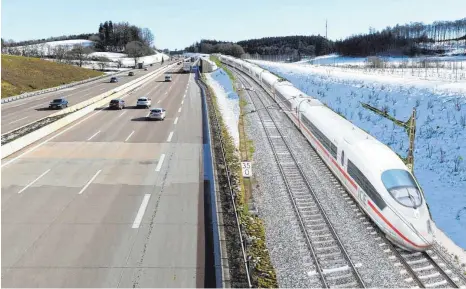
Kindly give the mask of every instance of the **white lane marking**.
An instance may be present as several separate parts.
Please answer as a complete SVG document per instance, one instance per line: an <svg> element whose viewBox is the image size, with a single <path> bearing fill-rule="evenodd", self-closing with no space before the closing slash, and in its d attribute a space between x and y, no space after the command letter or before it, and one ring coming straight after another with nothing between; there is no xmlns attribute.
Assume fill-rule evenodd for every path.
<svg viewBox="0 0 466 289"><path fill-rule="evenodd" d="M183 105L184 104L184 100L182 100L181 105Z"/></svg>
<svg viewBox="0 0 466 289"><path fill-rule="evenodd" d="M14 123L22 120L28 118L28 116L21 118L11 122L8 124L13 124Z"/></svg>
<svg viewBox="0 0 466 289"><path fill-rule="evenodd" d="M178 120L178 117L176 117L174 123L175 124L177 124Z"/></svg>
<svg viewBox="0 0 466 289"><path fill-rule="evenodd" d="M162 166L165 156L165 154L162 154L160 157L160 158L156 167L155 171L159 172Z"/></svg>
<svg viewBox="0 0 466 289"><path fill-rule="evenodd" d="M149 194L145 194L137 214L133 223L132 228L139 228L141 222L146 209L151 195Z"/></svg>
<svg viewBox="0 0 466 289"><path fill-rule="evenodd" d="M120 117L126 113L128 111L125 111L121 113L118 117Z"/></svg>
<svg viewBox="0 0 466 289"><path fill-rule="evenodd" d="M49 169L43 173L38 177L30 183L25 187L18 192L18 194L22 193L24 191L36 182L50 171L52 169Z"/></svg>
<svg viewBox="0 0 466 289"><path fill-rule="evenodd" d="M88 141L89 141L93 138L98 134L101 132L99 131L96 132L96 133L89 138L88 137Z"/></svg>
<svg viewBox="0 0 466 289"><path fill-rule="evenodd" d="M178 111L180 113L182 108L180 107Z"/></svg>
<svg viewBox="0 0 466 289"><path fill-rule="evenodd" d="M78 125L94 115L102 111L96 111L96 112L92 114L78 122L59 133L48 139L40 143L29 150L13 158L7 162L3 163L1 166L1 168L13 162L27 154L35 150L46 143L54 139L59 136Z"/></svg>
<svg viewBox="0 0 466 289"><path fill-rule="evenodd" d="M87 188L94 180L99 174L100 174L101 170L97 171L96 173L88 182L81 190L78 194L82 194Z"/></svg>
<svg viewBox="0 0 466 289"><path fill-rule="evenodd" d="M172 133L171 131L168 137L167 142L170 142L173 136L173 132L174 134L173 130Z"/></svg>
<svg viewBox="0 0 466 289"><path fill-rule="evenodd" d="M184 94L183 97L184 99L186 96L186 94Z"/></svg>
<svg viewBox="0 0 466 289"><path fill-rule="evenodd" d="M160 98L157 102L157 104L161 102L161 100Z"/></svg>
<svg viewBox="0 0 466 289"><path fill-rule="evenodd" d="M125 142L127 142L131 136L132 136L135 131L132 131L125 140Z"/></svg>

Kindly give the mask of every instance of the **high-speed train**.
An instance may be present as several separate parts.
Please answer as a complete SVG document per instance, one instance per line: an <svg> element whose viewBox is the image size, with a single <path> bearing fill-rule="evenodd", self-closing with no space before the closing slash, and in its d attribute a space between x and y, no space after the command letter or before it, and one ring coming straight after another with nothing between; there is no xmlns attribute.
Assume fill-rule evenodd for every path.
<svg viewBox="0 0 466 289"><path fill-rule="evenodd" d="M390 148L339 115L331 110L318 100L308 96L296 88L289 82L278 77L254 64L236 58L220 55L219 59L223 62L241 70L250 76L273 95L276 101L300 130L334 174L368 215L386 235L389 240L396 245L406 250L413 251L424 251L431 247L433 242L433 226L429 211L424 196L418 183L401 159Z"/></svg>

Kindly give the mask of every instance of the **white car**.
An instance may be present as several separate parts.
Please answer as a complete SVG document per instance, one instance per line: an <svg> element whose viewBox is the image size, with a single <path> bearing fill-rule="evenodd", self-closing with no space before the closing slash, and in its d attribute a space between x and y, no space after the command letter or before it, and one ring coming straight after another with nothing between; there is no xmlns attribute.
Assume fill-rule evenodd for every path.
<svg viewBox="0 0 466 289"><path fill-rule="evenodd" d="M164 120L166 116L166 110L162 108L151 108L149 113L147 117L149 119Z"/></svg>
<svg viewBox="0 0 466 289"><path fill-rule="evenodd" d="M151 99L146 97L140 97L137 101L137 102L136 106L138 107L142 107L149 108L151 105Z"/></svg>

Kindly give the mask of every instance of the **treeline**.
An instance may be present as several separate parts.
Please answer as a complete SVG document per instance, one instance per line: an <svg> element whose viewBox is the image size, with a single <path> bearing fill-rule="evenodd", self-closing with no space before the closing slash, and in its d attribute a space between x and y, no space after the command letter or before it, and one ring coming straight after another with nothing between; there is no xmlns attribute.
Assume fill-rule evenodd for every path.
<svg viewBox="0 0 466 289"><path fill-rule="evenodd" d="M262 55L294 55L299 56L303 55L314 56L324 55L332 51L333 47L333 43L322 36L286 36L282 37L269 37L258 39L245 40L236 42L244 48L245 52L251 55L257 54Z"/></svg>
<svg viewBox="0 0 466 289"><path fill-rule="evenodd" d="M397 25L394 27L388 27L381 31L376 31L370 27L369 34L362 34L349 37L344 40L336 41L334 47L334 52L347 56L389 55L406 55L410 56L432 54L440 54L446 51L440 48L429 48L428 43L451 41L459 41L466 38L466 18L463 19L454 21L438 21L431 24L425 24L417 22L404 25Z"/></svg>
<svg viewBox="0 0 466 289"><path fill-rule="evenodd" d="M134 41L141 42L145 47L149 48L154 42L154 34L147 28L142 28L135 25L132 25L127 22L114 23L111 21L105 21L104 23L100 23L98 30L98 34L92 36L88 38L96 43L95 48L97 51L120 52L124 52L127 44Z"/></svg>
<svg viewBox="0 0 466 289"><path fill-rule="evenodd" d="M245 52L243 48L239 45L234 43L212 40L204 40L204 39L199 42L196 42L192 45L184 49L186 52L203 53L209 54L212 53L219 53L233 56L237 57L241 57Z"/></svg>

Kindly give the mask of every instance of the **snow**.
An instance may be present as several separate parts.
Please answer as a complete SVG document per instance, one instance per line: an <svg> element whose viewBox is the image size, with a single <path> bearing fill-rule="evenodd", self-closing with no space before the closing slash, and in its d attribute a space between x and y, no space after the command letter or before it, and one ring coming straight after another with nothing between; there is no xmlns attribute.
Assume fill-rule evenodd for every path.
<svg viewBox="0 0 466 289"><path fill-rule="evenodd" d="M89 40L81 39L72 39L74 40L69 40L55 41L42 43L23 46L18 46L13 48L15 48L21 51L21 50L29 48L36 48L43 53L47 53L48 54L53 49L57 47L58 46L66 46L71 49L74 45L80 45L88 47L90 47L94 46L94 42Z"/></svg>
<svg viewBox="0 0 466 289"><path fill-rule="evenodd" d="M35 47L40 50L45 54L53 55L53 49L58 46L62 45L67 47L68 49L72 49L74 45L82 45L88 47L93 47L95 43L93 41L82 39L77 39L73 40L68 40L48 42L44 43L24 46L19 46L14 48L21 50L28 48ZM123 66L134 66L134 59L129 57L124 53L108 52L94 52L87 55L90 57L106 57L114 62L121 60ZM151 64L161 62L162 56L165 61L169 59L169 56L163 53L155 52L155 54L153 55L141 57L139 58L139 62L143 62L146 64ZM91 68L97 68L99 67L97 62L89 61L89 65L84 65L84 67ZM112 64L108 67L116 66L116 64Z"/></svg>
<svg viewBox="0 0 466 289"><path fill-rule="evenodd" d="M290 81L299 89L311 96L317 98L358 126L389 146L400 155L406 156L408 145L408 139L405 131L391 122L361 107L360 102L365 102L380 108L388 106L390 114L403 121L408 119L413 107L417 107L417 127L415 147L415 174L423 189L435 223L454 242L444 245L450 247L458 245L466 249L466 206L466 164L462 159L466 158L466 91L466 80L450 81L445 79L431 80L414 77L401 77L386 75L365 74L360 71L344 71L340 68L253 61ZM437 241L442 242L441 233Z"/></svg>
<svg viewBox="0 0 466 289"><path fill-rule="evenodd" d="M238 127L240 110L239 103L239 96L233 89L232 83L227 74L223 69L218 69L211 73L206 73L207 82L213 89L217 98L218 106L223 118L225 124L229 132L233 139L235 145L239 148L239 134Z"/></svg>

